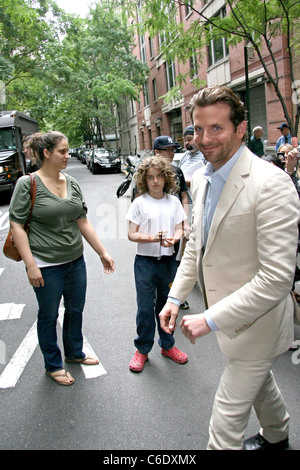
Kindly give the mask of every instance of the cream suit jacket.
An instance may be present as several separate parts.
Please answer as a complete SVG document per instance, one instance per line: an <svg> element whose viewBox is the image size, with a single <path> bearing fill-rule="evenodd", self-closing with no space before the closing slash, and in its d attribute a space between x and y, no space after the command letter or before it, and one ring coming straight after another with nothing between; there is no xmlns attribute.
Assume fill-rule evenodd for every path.
<svg viewBox="0 0 300 470"><path fill-rule="evenodd" d="M200 169L194 173L191 186L191 191L193 202L193 216L192 231L169 295L180 300L184 301L198 279L206 307L219 329L216 333L220 347L225 356L232 359L257 360L276 356L289 348L293 340L293 304L290 293L294 276L298 238L299 200L296 190L289 176L282 170L254 155L246 147L233 168L222 192L212 222L205 250L203 250L202 233L203 212L207 181L203 175L205 168Z"/></svg>

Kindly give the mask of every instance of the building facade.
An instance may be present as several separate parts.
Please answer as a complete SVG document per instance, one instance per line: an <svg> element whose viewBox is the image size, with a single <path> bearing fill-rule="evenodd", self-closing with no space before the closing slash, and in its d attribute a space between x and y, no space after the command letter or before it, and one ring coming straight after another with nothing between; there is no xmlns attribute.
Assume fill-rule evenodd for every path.
<svg viewBox="0 0 300 470"><path fill-rule="evenodd" d="M250 129L258 125L262 126L264 132L263 139L265 143L266 151L272 151L280 134L277 128L285 120L282 108L273 86L269 81L255 51L240 44L234 48L227 46L225 39L221 37L211 43L205 52L203 61L199 64L193 56L185 65L176 61L169 63L164 59L160 51L161 35L151 39L146 33L143 37L137 35L133 52L142 62L147 62L150 72L148 80L141 91L139 101L135 103L135 111L132 102L128 119L130 123L130 131L124 129L124 120L120 130L122 152L127 153L129 136L132 144L130 150L138 152L152 149L153 140L160 135L169 135L183 145L182 134L184 128L191 123L189 111L189 104L192 97L199 90L193 84L191 79L187 80L182 89L180 99L166 103L163 97L175 83L176 76L189 72L191 78L196 77L209 86L214 85L224 85L229 87L239 95L242 101L246 103L246 86L245 65L247 60L248 68L249 98L249 115ZM290 66L286 44L284 37L278 35L273 41L272 48L277 64L279 80L279 86L289 113L293 112ZM226 6L224 0L216 0L206 1L200 0L194 2L197 9L201 8L206 17L212 17L218 15L226 15ZM178 9L177 20L183 23L187 29L199 16L187 6L183 5ZM266 49L262 54L267 63L271 63ZM138 10L134 21L139 22Z"/></svg>

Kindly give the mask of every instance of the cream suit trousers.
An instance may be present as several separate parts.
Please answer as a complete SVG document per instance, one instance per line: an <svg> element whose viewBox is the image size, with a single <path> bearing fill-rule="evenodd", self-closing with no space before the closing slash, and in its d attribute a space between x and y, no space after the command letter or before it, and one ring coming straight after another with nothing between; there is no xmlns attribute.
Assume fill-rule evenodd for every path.
<svg viewBox="0 0 300 470"><path fill-rule="evenodd" d="M252 405L253 405L261 427L260 433L264 436L266 440L273 443L285 439L288 435L289 416L286 410L285 404L273 376L271 369L276 358L266 360L246 361L227 359L227 363L216 394L209 429L209 440L207 450L242 450L247 425Z"/></svg>

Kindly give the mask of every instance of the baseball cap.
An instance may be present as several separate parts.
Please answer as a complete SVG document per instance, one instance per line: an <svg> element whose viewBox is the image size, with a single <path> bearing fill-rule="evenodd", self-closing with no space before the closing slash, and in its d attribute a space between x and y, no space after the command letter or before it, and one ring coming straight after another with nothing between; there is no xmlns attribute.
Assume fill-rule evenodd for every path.
<svg viewBox="0 0 300 470"><path fill-rule="evenodd" d="M278 127L276 128L279 129L288 128L289 130L289 126L285 123L283 123Z"/></svg>
<svg viewBox="0 0 300 470"><path fill-rule="evenodd" d="M194 126L192 125L187 126L184 130L183 133L184 137L186 135L194 135Z"/></svg>
<svg viewBox="0 0 300 470"><path fill-rule="evenodd" d="M153 150L159 149L165 147L171 147L178 148L179 146L180 145L176 142L174 142L172 138L168 136L160 136L156 138L155 137L153 144Z"/></svg>

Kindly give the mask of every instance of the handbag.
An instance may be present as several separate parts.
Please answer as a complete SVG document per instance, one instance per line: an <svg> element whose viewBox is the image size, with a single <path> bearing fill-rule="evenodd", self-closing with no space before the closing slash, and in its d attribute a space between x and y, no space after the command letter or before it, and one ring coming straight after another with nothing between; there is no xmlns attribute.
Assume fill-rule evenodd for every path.
<svg viewBox="0 0 300 470"><path fill-rule="evenodd" d="M300 325L300 306L297 301L295 297L293 292L291 292L292 297L294 306L294 322L296 325Z"/></svg>
<svg viewBox="0 0 300 470"><path fill-rule="evenodd" d="M22 260L17 248L14 243L13 236L12 238L11 228L10 228L3 248L3 252L6 257L13 260L18 262ZM32 173L30 173L31 185L30 191L31 201L31 207L29 217L27 221L24 226L24 229L28 235L31 218L36 195L36 182L35 178Z"/></svg>

